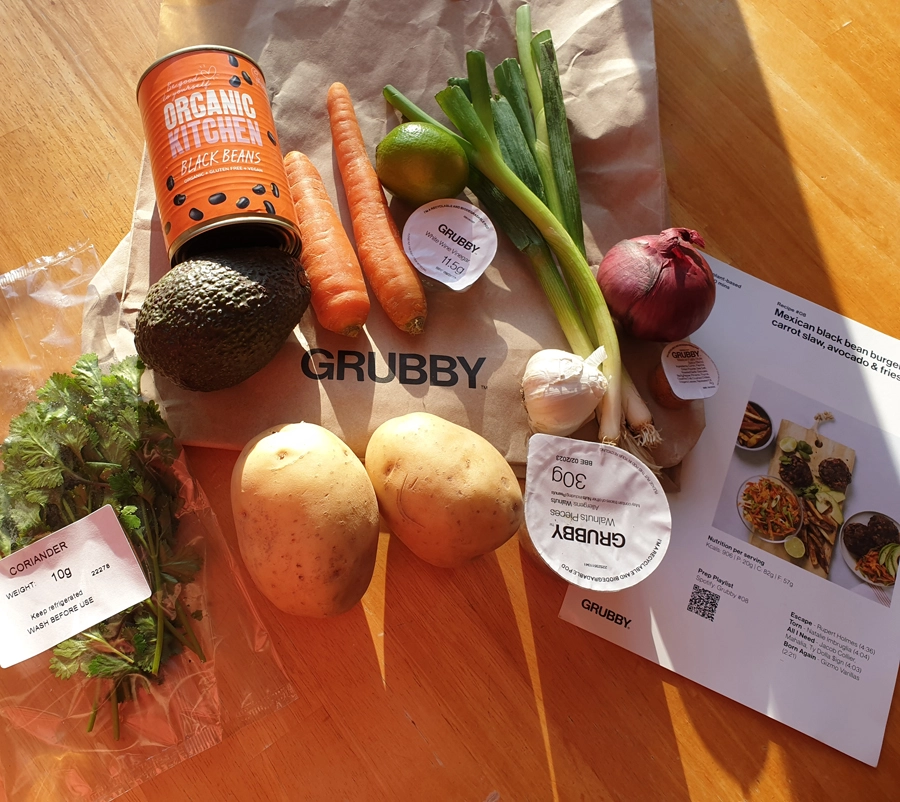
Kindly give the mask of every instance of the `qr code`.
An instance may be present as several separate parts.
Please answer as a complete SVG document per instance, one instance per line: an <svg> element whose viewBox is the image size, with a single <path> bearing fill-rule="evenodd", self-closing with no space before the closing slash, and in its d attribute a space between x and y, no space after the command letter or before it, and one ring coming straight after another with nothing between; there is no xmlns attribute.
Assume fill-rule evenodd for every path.
<svg viewBox="0 0 900 802"><path fill-rule="evenodd" d="M709 590L703 588L695 584L692 591L688 604L687 610L707 619L714 622L717 609L721 596Z"/></svg>

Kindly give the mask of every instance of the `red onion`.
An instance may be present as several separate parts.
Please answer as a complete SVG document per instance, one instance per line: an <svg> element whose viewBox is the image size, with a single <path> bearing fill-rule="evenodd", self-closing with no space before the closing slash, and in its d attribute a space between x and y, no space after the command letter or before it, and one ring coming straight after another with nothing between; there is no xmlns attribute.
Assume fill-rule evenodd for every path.
<svg viewBox="0 0 900 802"><path fill-rule="evenodd" d="M670 342L686 338L700 327L711 311L715 300L715 280L707 261L694 246L705 247L704 239L695 231L684 228L670 228L657 235L636 237L619 242L606 253L598 269L597 279L611 313L623 332L644 340Z"/></svg>

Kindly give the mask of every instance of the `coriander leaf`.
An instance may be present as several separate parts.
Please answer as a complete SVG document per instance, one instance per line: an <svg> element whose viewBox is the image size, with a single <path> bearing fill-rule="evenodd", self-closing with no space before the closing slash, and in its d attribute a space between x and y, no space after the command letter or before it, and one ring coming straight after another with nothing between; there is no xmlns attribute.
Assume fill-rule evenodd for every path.
<svg viewBox="0 0 900 802"><path fill-rule="evenodd" d="M17 529L20 535L26 535L28 540L21 545L26 545L39 534L45 534L43 521L41 515L42 507L37 504L19 504L16 508L10 511L10 517Z"/></svg>
<svg viewBox="0 0 900 802"><path fill-rule="evenodd" d="M85 673L90 677L98 677L110 679L116 679L134 671L132 664L119 656L111 654L96 654L91 659L85 669Z"/></svg>
<svg viewBox="0 0 900 802"><path fill-rule="evenodd" d="M126 470L119 470L109 476L109 485L115 497L121 501L126 502L141 495L141 480L133 472ZM136 511L136 507L131 508Z"/></svg>
<svg viewBox="0 0 900 802"><path fill-rule="evenodd" d="M80 660L61 659L55 656L50 658L49 665L50 669L57 678L64 679L68 679L75 675L80 668Z"/></svg>
<svg viewBox="0 0 900 802"><path fill-rule="evenodd" d="M112 364L110 368L110 373L123 381L136 395L140 393L140 387L141 377L144 370L144 365L136 355L132 355Z"/></svg>
<svg viewBox="0 0 900 802"><path fill-rule="evenodd" d="M133 506L125 506L120 508L118 516L121 523L126 532L136 533L141 529L142 525L140 518L136 515L137 508Z"/></svg>
<svg viewBox="0 0 900 802"><path fill-rule="evenodd" d="M37 398L44 403L44 408L65 408L70 404L72 392L77 392L77 385L74 379L70 374L58 373L53 373L42 387L37 390Z"/></svg>
<svg viewBox="0 0 900 802"><path fill-rule="evenodd" d="M94 424L95 430L99 436L99 440L96 446L99 458L95 462L99 463L103 462L115 464L117 466L127 465L130 460L131 454L135 449L135 439L127 432L123 432L118 426L118 421L99 421Z"/></svg>
<svg viewBox="0 0 900 802"><path fill-rule="evenodd" d="M3 517L0 521L0 558L8 556L12 551L12 523L7 517Z"/></svg>
<svg viewBox="0 0 900 802"><path fill-rule="evenodd" d="M61 443L69 448L73 453L80 454L82 449L91 442L90 429L88 425L82 421L77 419L71 419L67 421L65 426L60 429L59 434Z"/></svg>
<svg viewBox="0 0 900 802"><path fill-rule="evenodd" d="M123 445L127 444L129 450L134 450L140 442L141 435L139 407L128 407L119 411L116 421L118 436Z"/></svg>
<svg viewBox="0 0 900 802"><path fill-rule="evenodd" d="M53 656L50 661L50 670L58 677L62 679L69 679L82 668L82 658L90 651L90 643L77 637L59 643L53 650Z"/></svg>
<svg viewBox="0 0 900 802"><path fill-rule="evenodd" d="M179 547L174 553L168 544L164 543L161 548L160 563L160 569L165 580L174 584L190 582L198 572L202 564L202 560L198 552L192 548L187 546Z"/></svg>
<svg viewBox="0 0 900 802"><path fill-rule="evenodd" d="M90 645L87 641L79 640L75 637L59 643L53 650L53 653L59 657L67 658L71 659L82 655L88 650Z"/></svg>
<svg viewBox="0 0 900 802"><path fill-rule="evenodd" d="M31 490L39 490L57 488L61 486L64 480L62 467L56 463L48 465L31 467L20 474L23 483Z"/></svg>
<svg viewBox="0 0 900 802"><path fill-rule="evenodd" d="M102 403L104 398L102 378L98 357L94 354L86 354L79 358L73 367L72 374L78 386L96 403Z"/></svg>
<svg viewBox="0 0 900 802"><path fill-rule="evenodd" d="M134 646L134 658L136 666L147 672L151 672L157 643L157 624L156 617L144 612L134 618L134 627L132 633L132 642Z"/></svg>

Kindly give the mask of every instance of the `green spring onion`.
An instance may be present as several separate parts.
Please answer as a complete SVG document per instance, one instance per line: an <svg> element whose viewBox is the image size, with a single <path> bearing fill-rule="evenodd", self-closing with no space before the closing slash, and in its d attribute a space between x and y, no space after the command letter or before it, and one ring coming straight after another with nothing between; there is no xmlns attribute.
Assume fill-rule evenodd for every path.
<svg viewBox="0 0 900 802"><path fill-rule="evenodd" d="M534 154L543 180L548 206L561 220L561 205L552 166L552 158L544 108L543 92L541 86L539 72L535 64L531 44L532 35L530 7L526 4L517 8L515 24L518 57L528 99L530 103L535 131Z"/></svg>
<svg viewBox="0 0 900 802"><path fill-rule="evenodd" d="M507 99L519 123L520 128L530 151L534 154L536 137L536 132L521 67L517 59L513 58L507 58L494 69L494 80L500 94Z"/></svg>
<svg viewBox="0 0 900 802"><path fill-rule="evenodd" d="M459 87L448 87L437 94L436 100L450 120L470 143L469 162L490 180L528 217L545 239L556 257L567 285L583 318L592 341L606 346L607 358L602 365L608 381L608 389L603 399L600 423L600 437L602 441L618 442L621 422L621 356L614 324L598 285L584 255L558 218L509 168L471 103Z"/></svg>
<svg viewBox="0 0 900 802"><path fill-rule="evenodd" d="M551 163L560 203L559 217L584 255L585 249L580 194L578 188L567 118L561 86L555 49L548 31L545 36L538 35L534 38L533 45L537 52L549 146L552 156Z"/></svg>
<svg viewBox="0 0 900 802"><path fill-rule="evenodd" d="M470 166L469 187L499 229L505 232L515 246L529 259L539 283L553 309L573 353L586 357L595 349L586 332L579 313L574 306L566 286L555 264L551 250L542 236L523 212L474 166ZM389 84L383 91L385 99L407 119L437 125L455 137L471 157L472 153L471 144L427 113ZM495 124L501 132L500 140L513 136L510 121L502 114L495 117ZM467 79L454 79L454 85L463 80L468 85Z"/></svg>
<svg viewBox="0 0 900 802"><path fill-rule="evenodd" d="M602 367L609 386L601 404L599 437L602 442L620 443L650 464L645 447L660 441L647 409L622 365L617 332L603 295L586 259L580 201L555 49L548 30L532 36L529 6L523 5L516 13L516 40L519 59L506 59L493 73L500 95L494 96L488 83L485 56L479 50L466 53L467 77L451 79L435 99L459 134L431 117L390 85L384 88L385 99L408 119L431 122L451 133L464 148L470 164L469 186L496 224L529 259L574 354L587 358L601 343L608 353Z"/></svg>

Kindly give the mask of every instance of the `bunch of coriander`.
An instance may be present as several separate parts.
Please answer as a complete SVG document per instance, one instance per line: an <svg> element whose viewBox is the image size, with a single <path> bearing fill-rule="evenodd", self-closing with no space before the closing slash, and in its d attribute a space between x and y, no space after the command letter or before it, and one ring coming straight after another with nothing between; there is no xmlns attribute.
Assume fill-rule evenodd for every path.
<svg viewBox="0 0 900 802"><path fill-rule="evenodd" d="M141 398L140 382L144 367L137 357L124 359L103 372L95 355L84 355L68 374L55 373L37 393L37 397L11 422L9 435L0 448L0 556L5 556L107 505L112 506L139 560L152 591L150 598L55 646L49 666L56 676L66 679L82 674L95 681L94 701L87 729L92 730L101 703L110 704L114 738L119 738L119 703L135 696L139 685L161 683L160 670L167 660L187 646L202 662L205 658L190 621L201 617L201 611L189 612L182 596L185 584L192 582L200 566L198 554L176 543L180 483L172 466L179 453L173 434L154 403Z"/></svg>

